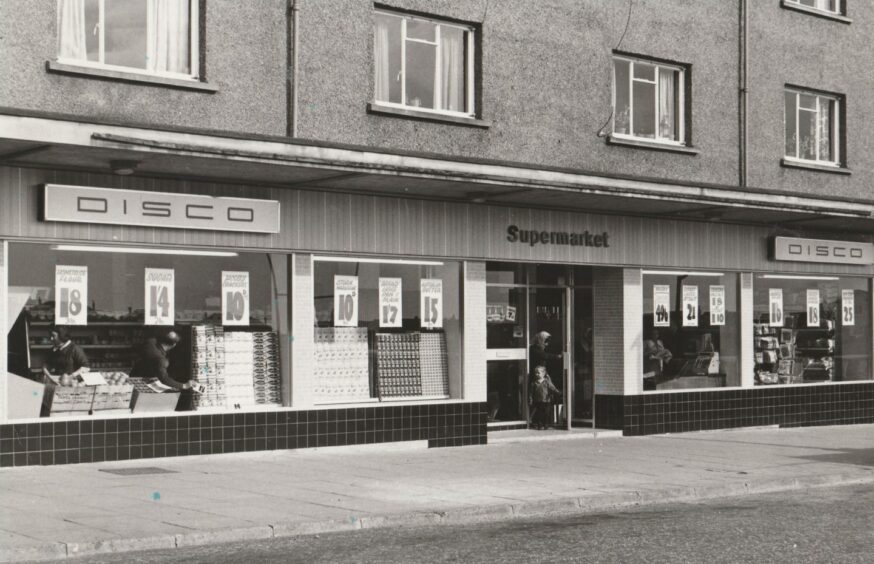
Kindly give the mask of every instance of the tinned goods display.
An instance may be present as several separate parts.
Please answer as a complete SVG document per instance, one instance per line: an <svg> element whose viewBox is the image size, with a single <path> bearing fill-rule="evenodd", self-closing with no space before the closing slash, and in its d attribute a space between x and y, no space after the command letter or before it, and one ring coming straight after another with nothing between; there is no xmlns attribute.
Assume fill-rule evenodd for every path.
<svg viewBox="0 0 874 564"><path fill-rule="evenodd" d="M330 328L315 328L315 402L350 402L363 400L371 398L371 390L369 374L369 361L368 332L367 328L349 327Z"/></svg>
<svg viewBox="0 0 874 564"><path fill-rule="evenodd" d="M413 397L422 395L422 377L420 363L420 342L418 333L377 333L375 337L377 356L376 363L378 388L380 397L384 398L397 397Z"/></svg>

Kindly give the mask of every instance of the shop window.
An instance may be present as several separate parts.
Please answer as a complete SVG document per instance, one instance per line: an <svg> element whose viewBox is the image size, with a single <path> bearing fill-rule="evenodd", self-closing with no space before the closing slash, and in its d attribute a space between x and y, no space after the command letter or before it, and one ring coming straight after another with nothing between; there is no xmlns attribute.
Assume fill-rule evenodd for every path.
<svg viewBox="0 0 874 564"><path fill-rule="evenodd" d="M685 144L686 139L685 124L685 89L686 71L683 67L651 61L621 57L614 57L613 135L622 138L639 139L679 145Z"/></svg>
<svg viewBox="0 0 874 564"><path fill-rule="evenodd" d="M10 392L10 402L37 400L28 416L80 416L180 410L225 411L273 407L282 405L281 357L286 348L286 256L255 253L10 243L9 294L8 370L22 389L30 390L33 384L44 385L44 392L19 398Z"/></svg>
<svg viewBox="0 0 874 564"><path fill-rule="evenodd" d="M736 273L644 271L643 282L644 295L643 338L643 390L660 390L740 386L738 297Z"/></svg>
<svg viewBox="0 0 874 564"><path fill-rule="evenodd" d="M315 328L315 401L320 404L411 399L455 398L461 382L461 329L460 286L461 266L459 262L355 259L316 257L314 266Z"/></svg>
<svg viewBox="0 0 874 564"><path fill-rule="evenodd" d="M88 67L95 67L176 78L198 78L199 34L198 0L58 0L57 22L58 26L57 54L58 62Z"/></svg>
<svg viewBox="0 0 874 564"><path fill-rule="evenodd" d="M380 10L375 13L374 42L375 104L466 117L474 116L474 83L473 76L474 28L463 25Z"/></svg>
<svg viewBox="0 0 874 564"><path fill-rule="evenodd" d="M785 4L804 7L831 14L843 14L843 0L784 0Z"/></svg>
<svg viewBox="0 0 874 564"><path fill-rule="evenodd" d="M754 313L755 385L772 385L867 380L872 379L871 336L871 300L868 280L848 277L781 275L758 275L755 280Z"/></svg>
<svg viewBox="0 0 874 564"><path fill-rule="evenodd" d="M786 159L790 160L837 166L841 165L843 152L840 145L841 113L841 99L837 96L787 89L784 94L785 152Z"/></svg>

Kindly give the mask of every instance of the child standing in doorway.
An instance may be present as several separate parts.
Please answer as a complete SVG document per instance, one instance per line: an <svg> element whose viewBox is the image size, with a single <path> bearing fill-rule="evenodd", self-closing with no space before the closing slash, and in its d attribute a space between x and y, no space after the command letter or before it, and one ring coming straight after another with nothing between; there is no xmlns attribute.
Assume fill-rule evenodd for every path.
<svg viewBox="0 0 874 564"><path fill-rule="evenodd" d="M560 392L553 384L547 373L546 368L543 364L538 364L534 370L534 375L530 385L529 396L529 400L531 419L531 427L534 429L546 429L548 424L552 401L553 394L559 394Z"/></svg>

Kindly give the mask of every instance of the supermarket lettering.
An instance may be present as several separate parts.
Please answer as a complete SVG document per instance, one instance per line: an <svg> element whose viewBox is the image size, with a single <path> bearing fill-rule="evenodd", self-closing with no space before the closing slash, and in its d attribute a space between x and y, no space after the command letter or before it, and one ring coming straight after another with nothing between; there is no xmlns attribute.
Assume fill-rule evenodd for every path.
<svg viewBox="0 0 874 564"><path fill-rule="evenodd" d="M539 244L544 245L562 245L604 248L609 247L609 232L593 233L587 230L580 232L550 231L520 229L517 225L510 225L507 229L507 240L512 243L527 244L532 247Z"/></svg>

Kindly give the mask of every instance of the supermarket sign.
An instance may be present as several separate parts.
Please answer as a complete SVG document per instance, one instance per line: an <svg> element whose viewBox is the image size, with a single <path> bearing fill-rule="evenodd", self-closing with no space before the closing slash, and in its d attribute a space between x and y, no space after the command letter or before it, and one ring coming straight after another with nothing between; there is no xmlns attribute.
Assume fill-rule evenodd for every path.
<svg viewBox="0 0 874 564"><path fill-rule="evenodd" d="M771 250L772 258L779 261L812 262L851 265L874 265L874 244L858 242L811 239L784 237L774 237Z"/></svg>
<svg viewBox="0 0 874 564"><path fill-rule="evenodd" d="M43 196L43 220L49 221L206 230L263 233L278 233L280 229L280 203L275 200L265 200L102 188L54 184L45 184Z"/></svg>

